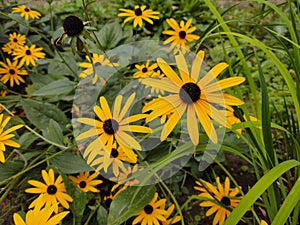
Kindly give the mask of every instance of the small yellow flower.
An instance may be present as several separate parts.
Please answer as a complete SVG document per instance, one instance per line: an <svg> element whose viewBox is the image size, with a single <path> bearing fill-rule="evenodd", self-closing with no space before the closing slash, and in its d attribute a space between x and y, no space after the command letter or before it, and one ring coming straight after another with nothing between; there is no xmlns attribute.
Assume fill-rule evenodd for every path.
<svg viewBox="0 0 300 225"><path fill-rule="evenodd" d="M18 61L15 61L11 62L9 58L6 58L6 65L4 62L0 62L0 66L3 68L0 68L0 74L1 76L0 81L4 83L5 85L9 80L10 82L10 86L13 87L15 82L18 85L20 85L20 82L25 83L24 79L20 76L28 75L28 74L26 70L20 70L21 66L20 63L18 66Z"/></svg>
<svg viewBox="0 0 300 225"><path fill-rule="evenodd" d="M157 15L160 13L156 11L153 11L150 9L145 10L146 6L143 5L143 6L136 5L134 10L124 9L120 9L118 10L123 11L117 15L120 17L124 17L122 16L128 17L124 20L124 24L125 23L129 21L134 20L133 23L134 29L138 24L140 28L141 27L143 26L143 20L151 24L153 24L153 21L150 19L159 19L159 17Z"/></svg>
<svg viewBox="0 0 300 225"><path fill-rule="evenodd" d="M9 35L9 43L11 43L14 48L18 48L20 46L24 46L26 40L26 36L24 35L18 34L15 32L10 34Z"/></svg>
<svg viewBox="0 0 300 225"><path fill-rule="evenodd" d="M34 44L30 46L30 47L26 45L25 46L21 46L14 51L13 55L15 55L14 60L21 59L20 64L21 67L24 63L26 63L26 65L32 64L30 65L36 66L36 62L39 58L43 58L45 57L45 53L41 52L43 49L44 48L36 48L36 45Z"/></svg>
<svg viewBox="0 0 300 225"><path fill-rule="evenodd" d="M33 19L40 19L38 18L42 15L37 11L33 10L29 8L25 5L21 5L17 7L13 7L12 9L12 13L20 13L20 16L25 18L25 20L28 20L30 16Z"/></svg>
<svg viewBox="0 0 300 225"><path fill-rule="evenodd" d="M9 54L13 54L15 49L15 46L10 42L7 43L2 46L2 50L7 53Z"/></svg>
<svg viewBox="0 0 300 225"><path fill-rule="evenodd" d="M138 71L133 75L135 79L136 78L141 78L150 77L154 72L155 74L155 70L158 66L157 63L155 63L151 65L150 66L150 62L151 61L147 60L146 64L138 65L137 63L135 66L137 70L138 68Z"/></svg>
<svg viewBox="0 0 300 225"><path fill-rule="evenodd" d="M4 129L8 123L11 118L12 117L6 117L4 121L3 120L4 115L2 114L0 114L0 162L4 163L5 161L4 153L3 153L6 149L5 145L6 146L10 146L15 148L19 148L20 146L21 145L16 142L11 140L9 140L15 136L15 135L10 133L22 127L24 126L22 125L18 125L8 128L10 129L4 130Z"/></svg>
<svg viewBox="0 0 300 225"><path fill-rule="evenodd" d="M100 174L96 172L91 175L90 176L89 172L79 172L81 173L77 176L69 176L69 180L70 179L76 184L78 188L84 192L99 192L99 191L95 186L104 182L103 181L95 179L95 178Z"/></svg>
<svg viewBox="0 0 300 225"><path fill-rule="evenodd" d="M191 23L192 23L192 19L189 19L185 24L183 20L180 21L180 26L175 19L171 18L166 20L166 21L173 30L166 30L162 32L163 34L172 35L168 39L164 41L164 44L168 44L172 42L170 49L174 49L177 53L179 49L180 50L184 53L189 49L189 46L185 44L187 43L185 42L191 42L200 38L200 36L191 33L195 31L197 27L190 27Z"/></svg>

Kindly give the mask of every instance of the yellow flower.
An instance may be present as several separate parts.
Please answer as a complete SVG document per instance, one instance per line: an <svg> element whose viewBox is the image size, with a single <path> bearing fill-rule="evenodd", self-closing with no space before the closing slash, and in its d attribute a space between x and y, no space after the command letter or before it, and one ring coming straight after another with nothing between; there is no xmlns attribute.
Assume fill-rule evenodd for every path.
<svg viewBox="0 0 300 225"><path fill-rule="evenodd" d="M151 224L159 225L161 221L162 222L166 222L166 220L165 216L167 213L167 211L163 208L165 207L166 199L163 199L157 200L158 196L158 193L156 192L154 197L140 212L136 214L136 218L133 220L132 224L134 225L138 223L140 223L142 225L153 225Z"/></svg>
<svg viewBox="0 0 300 225"><path fill-rule="evenodd" d="M43 208L35 207L34 209L30 210L26 213L26 217L25 222L19 214L15 213L14 213L13 217L15 225L56 225L60 223L61 221L69 212L61 212L57 214L52 216L52 215L54 211L54 206L50 207Z"/></svg>
<svg viewBox="0 0 300 225"><path fill-rule="evenodd" d="M12 9L12 13L20 13L20 16L25 18L25 20L28 20L30 16L33 19L40 19L38 18L42 15L37 11L33 10L27 7L25 6L27 5L21 5L17 7L13 7Z"/></svg>
<svg viewBox="0 0 300 225"><path fill-rule="evenodd" d="M88 76L93 75L92 83L94 84L97 82L98 78L98 76L94 70L96 70L98 66L106 66L115 67L120 65L117 63L111 63L110 60L105 58L104 55L93 53L92 56L92 63L89 56L86 56L86 58L88 62L83 62L79 64L80 67L85 68L79 75L80 78L84 78ZM101 77L99 78L102 85L102 86L105 85L106 81Z"/></svg>
<svg viewBox="0 0 300 225"><path fill-rule="evenodd" d="M126 115L135 98L135 93L130 96L122 108L122 104L123 96L119 94L116 99L114 105L112 112L110 108L105 97L103 96L100 97L100 106L94 106L94 111L97 116L99 120L88 118L79 118L76 120L80 123L86 124L93 127L87 131L80 134L76 139L77 141L91 137L98 136L95 140L90 143L86 149L84 154L88 155L89 154L94 151L96 151L100 148L112 149L114 141L116 141L118 145L124 149L132 149L141 150L141 147L137 140L127 133L129 132L150 133L151 129L147 127L138 125L129 125L129 123L138 121L138 120L146 118L144 114L139 114L126 117Z"/></svg>
<svg viewBox="0 0 300 225"><path fill-rule="evenodd" d="M154 72L155 74L154 68L155 70L158 66L157 63L155 63L151 65L148 64L150 64L149 59L146 63L146 64L139 65L137 64L134 66L139 70L133 75L135 79L136 78L141 78L150 77Z"/></svg>
<svg viewBox="0 0 300 225"><path fill-rule="evenodd" d="M218 139L217 134L211 119L212 119L224 126L230 127L226 120L226 114L225 110L219 110L214 106L218 105L225 109L229 105L242 105L242 101L230 95L221 93L223 89L237 85L243 82L246 78L242 77L232 77L217 81L215 78L229 65L225 63L220 63L215 66L200 79L200 70L204 55L204 51L199 51L196 56L189 71L187 63L182 52L175 57L180 76L161 58L157 58L157 62L160 68L166 76L166 78L156 79L158 78L146 78L141 81L143 84L163 90L170 93L168 96L160 97L145 105L142 110L143 113L151 111L149 115L146 119L146 123L158 117L171 114L163 128L160 139L164 141L174 128L185 112L187 113L187 129L191 140L194 145L199 144L199 136L198 119L206 133L212 142L217 143Z"/></svg>
<svg viewBox="0 0 300 225"><path fill-rule="evenodd" d="M196 181L197 186L193 188L201 192L198 196L203 197L213 200L211 201L204 201L200 203L200 207L211 207L206 213L206 217L210 216L215 213L215 216L213 220L213 225L217 224L222 225L227 217L230 215L231 211L228 210L227 207L232 209L236 207L240 201L240 198L235 197L240 193L240 189L237 187L233 189L230 188L230 181L227 176L225 180L224 187L220 182L219 176L216 179L216 186L204 181L200 182Z"/></svg>
<svg viewBox="0 0 300 225"><path fill-rule="evenodd" d="M9 140L15 136L15 135L10 133L22 127L24 126L22 125L18 125L8 128L10 129L4 130L4 129L8 123L11 118L12 117L6 117L4 121L3 120L3 114L0 114L0 162L4 163L5 161L4 153L3 153L6 149L5 145L6 146L10 146L15 148L19 148L20 146L21 145L16 142L11 140Z"/></svg>
<svg viewBox="0 0 300 225"><path fill-rule="evenodd" d="M15 82L18 85L20 85L20 82L25 83L24 79L20 76L24 75L28 75L27 71L25 70L20 70L20 69L22 65L20 63L18 66L18 61L13 61L12 64L9 58L6 58L7 65L3 62L0 62L0 66L3 68L0 68L0 72L1 76L0 81L4 83L5 85L9 80L10 82L10 86L13 87Z"/></svg>
<svg viewBox="0 0 300 225"><path fill-rule="evenodd" d="M266 221L262 220L260 224L261 225L268 225Z"/></svg>
<svg viewBox="0 0 300 225"><path fill-rule="evenodd" d="M20 46L24 46L26 40L26 36L24 35L18 34L15 32L10 34L9 35L9 43L11 43L14 48L16 48Z"/></svg>
<svg viewBox="0 0 300 225"><path fill-rule="evenodd" d="M33 180L29 180L28 183L33 186L35 187L33 188L29 188L25 190L25 192L35 194L40 194L38 198L33 201L29 207L30 208L36 207L40 207L40 208L45 205L46 208L50 207L54 207L54 212L57 213L58 211L58 203L60 203L63 207L68 209L69 207L69 203L67 202L71 202L73 201L72 197L67 194L66 191L65 186L64 184L61 176L58 176L56 180L55 179L54 173L53 169L50 169L48 174L46 170L42 170L42 176L45 183L43 183L39 181Z"/></svg>
<svg viewBox="0 0 300 225"><path fill-rule="evenodd" d="M95 186L104 182L101 180L93 180L100 174L96 172L91 175L90 176L89 172L80 172L80 174L79 175L75 177L73 176L69 176L69 180L70 179L76 184L78 188L84 192L90 192L88 191L95 192L99 192L99 191Z"/></svg>
<svg viewBox="0 0 300 225"><path fill-rule="evenodd" d="M167 19L166 21L173 30L166 30L162 32L163 34L172 35L168 39L164 41L164 44L168 44L172 42L170 49L174 49L175 47L175 52L178 52L179 48L184 54L188 48L189 50L189 46L185 44L187 43L185 42L191 42L200 38L200 36L191 33L195 31L197 27L190 27L191 23L192 23L192 19L189 19L185 24L183 20L180 21L180 26L177 22L177 21L172 18L171 19Z"/></svg>
<svg viewBox="0 0 300 225"><path fill-rule="evenodd" d="M117 15L120 17L124 17L122 16L128 17L124 20L124 24L125 23L129 21L134 20L133 23L133 25L135 28L138 24L140 28L141 27L143 26L143 20L151 24L153 24L153 21L150 19L159 19L159 17L157 16L155 16L159 14L159 12L153 11L150 9L145 10L146 6L143 5L143 6L136 5L134 10L122 9L118 9L121 11L123 11Z"/></svg>
<svg viewBox="0 0 300 225"><path fill-rule="evenodd" d="M40 51L44 49L42 48L36 48L36 45L34 44L30 46L30 47L26 45L25 46L21 46L14 51L13 55L15 55L14 60L21 58L20 65L21 66L25 63L27 64L25 65L33 64L31 65L36 66L36 61L40 58L44 58L46 54Z"/></svg>
<svg viewBox="0 0 300 225"><path fill-rule="evenodd" d="M13 54L15 49L15 46L10 42L7 43L2 46L2 50L7 53L9 54Z"/></svg>
<svg viewBox="0 0 300 225"><path fill-rule="evenodd" d="M168 225L176 223L180 221L181 220L181 216L176 216L174 219L173 217L169 218L174 210L175 206L173 203L166 211L167 213L168 214L164 215L166 219L166 221L162 221L162 223L161 221L162 225Z"/></svg>

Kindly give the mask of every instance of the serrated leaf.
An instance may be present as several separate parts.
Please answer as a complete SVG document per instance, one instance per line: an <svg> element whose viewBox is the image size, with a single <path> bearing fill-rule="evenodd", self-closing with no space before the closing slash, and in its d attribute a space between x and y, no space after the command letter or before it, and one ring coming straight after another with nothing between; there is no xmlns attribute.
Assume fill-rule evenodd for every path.
<svg viewBox="0 0 300 225"><path fill-rule="evenodd" d="M32 94L34 96L55 96L69 93L70 92L74 89L74 83L68 80L62 79L60 80L56 80L41 88L37 91Z"/></svg>
<svg viewBox="0 0 300 225"><path fill-rule="evenodd" d="M22 104L27 117L33 125L34 124L39 130L44 130L45 128L49 124L51 119L55 121L60 125L62 129L65 129L65 127L68 122L68 120L65 115L58 107L54 105L49 103L45 103L38 101L30 99L23 99L22 98L21 103Z"/></svg>
<svg viewBox="0 0 300 225"><path fill-rule="evenodd" d="M74 153L69 152L65 152L55 157L50 159L50 161L51 165L57 168L64 173L71 174L73 174L81 172L91 171L93 170L86 162L81 156L73 154Z"/></svg>
<svg viewBox="0 0 300 225"><path fill-rule="evenodd" d="M146 206L153 198L156 190L154 186L131 186L126 189L116 196L112 202L111 203L108 218L107 224L110 225L118 225L124 222L128 219L136 214Z"/></svg>
<svg viewBox="0 0 300 225"><path fill-rule="evenodd" d="M48 125L44 131L43 129L43 136L49 140L61 145L64 145L63 137L63 133L61 128L59 124L55 121L52 119L50 119L49 126Z"/></svg>

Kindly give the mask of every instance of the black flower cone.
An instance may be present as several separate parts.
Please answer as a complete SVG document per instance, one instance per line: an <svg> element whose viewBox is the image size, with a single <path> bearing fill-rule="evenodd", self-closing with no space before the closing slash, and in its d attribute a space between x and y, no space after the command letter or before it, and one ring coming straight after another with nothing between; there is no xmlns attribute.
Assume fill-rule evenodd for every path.
<svg viewBox="0 0 300 225"><path fill-rule="evenodd" d="M67 17L66 17L63 23L63 27L65 32L68 36L73 37L77 36L82 32L84 27L83 23L81 19L75 16L69 16Z"/></svg>

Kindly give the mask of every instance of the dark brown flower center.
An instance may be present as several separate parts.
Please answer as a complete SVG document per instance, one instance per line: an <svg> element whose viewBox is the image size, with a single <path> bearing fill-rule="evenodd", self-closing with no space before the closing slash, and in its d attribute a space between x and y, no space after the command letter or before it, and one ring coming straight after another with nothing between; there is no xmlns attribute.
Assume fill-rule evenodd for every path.
<svg viewBox="0 0 300 225"><path fill-rule="evenodd" d="M25 8L24 11L26 12L30 12L30 9L29 8Z"/></svg>
<svg viewBox="0 0 300 225"><path fill-rule="evenodd" d="M19 41L17 40L19 39L15 38L14 37L13 42L17 42L16 43Z"/></svg>
<svg viewBox="0 0 300 225"><path fill-rule="evenodd" d="M81 181L79 184L80 189L81 188L85 188L87 185L86 181Z"/></svg>
<svg viewBox="0 0 300 225"><path fill-rule="evenodd" d="M30 50L26 50L25 53L27 55L31 55L31 51Z"/></svg>
<svg viewBox="0 0 300 225"><path fill-rule="evenodd" d="M47 188L47 193L50 195L55 195L57 192L57 187L54 185L49 185Z"/></svg>
<svg viewBox="0 0 300 225"><path fill-rule="evenodd" d="M186 32L185 31L181 31L179 32L179 36L181 39L185 39L186 35Z"/></svg>
<svg viewBox="0 0 300 225"><path fill-rule="evenodd" d="M93 65L95 65L95 67L103 65L99 62L97 62Z"/></svg>
<svg viewBox="0 0 300 225"><path fill-rule="evenodd" d="M114 148L112 148L110 155L112 158L117 158L119 154L118 150Z"/></svg>
<svg viewBox="0 0 300 225"><path fill-rule="evenodd" d="M227 206L230 206L231 203L229 198L227 197L222 197L221 202L222 203Z"/></svg>
<svg viewBox="0 0 300 225"><path fill-rule="evenodd" d="M142 11L141 8L136 8L134 11L135 15L137 16L141 16L142 15Z"/></svg>
<svg viewBox="0 0 300 225"><path fill-rule="evenodd" d="M200 98L201 92L201 91L198 85L194 83L190 82L189 83L185 83L181 88L179 92L179 95L182 101L188 104L191 104L195 102Z"/></svg>
<svg viewBox="0 0 300 225"><path fill-rule="evenodd" d="M105 120L103 124L104 133L105 131L108 134L112 135L116 133L119 127L119 123L116 120L112 119L107 119L109 120Z"/></svg>
<svg viewBox="0 0 300 225"><path fill-rule="evenodd" d="M241 114L242 116L244 116L244 113L243 110L241 108L236 108L233 113L235 117L239 118L239 114ZM239 111L237 112L237 111ZM238 112L240 112L238 113Z"/></svg>
<svg viewBox="0 0 300 225"><path fill-rule="evenodd" d="M9 74L11 75L13 75L17 72L13 69L9 69Z"/></svg>
<svg viewBox="0 0 300 225"><path fill-rule="evenodd" d="M78 35L83 31L84 25L81 19L75 16L70 16L66 17L63 23L63 27L65 32L68 36L73 37Z"/></svg>
<svg viewBox="0 0 300 225"><path fill-rule="evenodd" d="M144 208L145 213L147 214L151 214L153 211L153 207L152 206L148 204L148 206L147 204Z"/></svg>
<svg viewBox="0 0 300 225"><path fill-rule="evenodd" d="M146 73L148 70L145 66L142 70L143 73Z"/></svg>

